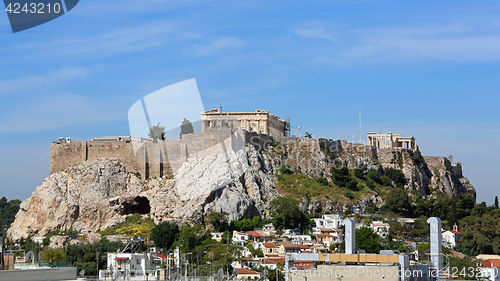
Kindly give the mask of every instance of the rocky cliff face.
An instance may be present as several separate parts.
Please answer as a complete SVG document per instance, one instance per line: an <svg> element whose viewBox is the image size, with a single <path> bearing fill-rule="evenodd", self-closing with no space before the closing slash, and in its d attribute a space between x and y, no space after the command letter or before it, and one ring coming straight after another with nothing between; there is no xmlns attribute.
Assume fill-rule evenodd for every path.
<svg viewBox="0 0 500 281"><path fill-rule="evenodd" d="M339 162L352 168L361 166L365 169L395 167L402 169L408 181L405 188L427 194L429 189L436 188L450 193L463 192L475 193L474 188L462 175L460 166L452 166L445 158L433 157L421 157L419 153L401 149L385 150L376 150L372 147L331 140L300 138L284 138L278 141L267 138L250 144L247 137L247 143L238 144L232 149L212 153L208 156L189 158L173 177L143 180L125 169L118 159L99 159L82 163L51 175L33 192L32 196L23 202L14 222L8 232L8 237L15 240L29 235L42 236L53 230L72 228L82 232L104 229L123 221L133 213L149 214L156 223L167 220L180 222L203 223L210 212L223 211L230 214L230 219L250 218L256 215L268 216L268 202L280 195L276 189L277 175L282 164L288 164L294 172L314 177L329 178L331 166ZM333 211L349 208L354 204L364 209L368 207L380 207L383 203L382 196L372 193L360 198L355 202L344 200L329 200L322 202L315 199L302 201L301 208L307 212Z"/></svg>

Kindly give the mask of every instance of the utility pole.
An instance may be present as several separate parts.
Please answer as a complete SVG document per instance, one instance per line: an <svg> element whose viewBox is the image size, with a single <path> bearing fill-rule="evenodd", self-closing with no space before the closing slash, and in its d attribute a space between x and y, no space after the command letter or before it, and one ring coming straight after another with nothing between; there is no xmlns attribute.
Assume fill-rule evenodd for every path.
<svg viewBox="0 0 500 281"><path fill-rule="evenodd" d="M227 247L226 262L227 269L226 270L227 274L227 278L229 278L229 269L228 258L229 252L228 248L229 242L229 233L228 231L227 238Z"/></svg>
<svg viewBox="0 0 500 281"><path fill-rule="evenodd" d="M99 253L97 250L96 255L96 275L99 276Z"/></svg>

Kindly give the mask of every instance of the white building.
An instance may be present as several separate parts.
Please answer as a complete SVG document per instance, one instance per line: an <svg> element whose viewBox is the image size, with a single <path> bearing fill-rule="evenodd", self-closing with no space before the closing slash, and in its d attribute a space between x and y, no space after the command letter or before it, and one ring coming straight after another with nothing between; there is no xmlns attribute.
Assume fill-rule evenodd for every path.
<svg viewBox="0 0 500 281"><path fill-rule="evenodd" d="M442 233L443 246L446 246L454 249L455 248L458 241L462 235L461 232L458 231L458 227L456 224L453 226L453 230L446 231Z"/></svg>
<svg viewBox="0 0 500 281"><path fill-rule="evenodd" d="M342 225L342 221L343 221L339 214L323 214L321 218L314 218L315 224L316 224L313 230L318 229L324 229L328 228L329 229L336 228L340 228Z"/></svg>
<svg viewBox="0 0 500 281"><path fill-rule="evenodd" d="M107 253L107 275L118 276L144 276L150 269L153 270L161 263L162 259L159 254L151 253ZM100 274L104 274L104 272L100 272Z"/></svg>
<svg viewBox="0 0 500 281"><path fill-rule="evenodd" d="M234 230L232 236L232 242L235 244L242 245L246 245L247 241L250 240L250 235L247 233Z"/></svg>
<svg viewBox="0 0 500 281"><path fill-rule="evenodd" d="M390 225L387 223L386 223L379 221L374 221L370 226L373 231L380 236L380 237L385 238L389 235Z"/></svg>

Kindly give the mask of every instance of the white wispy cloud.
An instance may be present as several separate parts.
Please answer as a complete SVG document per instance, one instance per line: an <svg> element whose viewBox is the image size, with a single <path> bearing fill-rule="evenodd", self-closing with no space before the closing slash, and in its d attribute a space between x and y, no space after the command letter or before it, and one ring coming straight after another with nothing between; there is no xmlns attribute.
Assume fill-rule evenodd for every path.
<svg viewBox="0 0 500 281"><path fill-rule="evenodd" d="M57 70L49 71L43 74L39 75L35 75L24 77L16 78L8 80L0 81L0 96L4 95L15 94L19 94L27 92L35 92L42 88L53 85L55 85L66 82L73 79L79 78L85 76L89 74L89 69L84 67L65 67Z"/></svg>
<svg viewBox="0 0 500 281"><path fill-rule="evenodd" d="M112 55L140 51L165 45L175 37L196 37L197 33L183 32L176 28L175 24L167 22L155 22L147 24L133 27L129 27L108 31L92 36L85 37L83 36L52 41L36 42L28 42L20 43L1 49L0 53L6 54L13 53L31 54L24 56L24 59L36 59L40 57L67 56L75 57L76 56L106 57Z"/></svg>
<svg viewBox="0 0 500 281"><path fill-rule="evenodd" d="M300 36L305 38L326 39L335 42L338 40L337 35L335 35L335 31L340 27L337 23L330 21L326 21L313 21L302 24L292 28L291 31L296 34Z"/></svg>
<svg viewBox="0 0 500 281"><path fill-rule="evenodd" d="M500 60L500 26L495 22L484 25L479 25L459 23L445 24L414 24L401 27L383 27L353 28L319 21L302 24L291 29L295 33L306 39L317 38L329 39L337 43L328 48L324 45L309 47L308 52L313 61L331 64L344 65L357 61L371 62L402 61L413 61L421 59L452 61L495 61Z"/></svg>
<svg viewBox="0 0 500 281"><path fill-rule="evenodd" d="M213 41L211 42L207 45L200 47L196 53L197 56L205 56L207 55L215 52L222 49L226 49L232 47L238 47L243 45L245 41L232 37L225 37Z"/></svg>
<svg viewBox="0 0 500 281"><path fill-rule="evenodd" d="M425 59L431 59L457 61L495 61L500 59L500 37L499 28L487 29L481 29L457 25L429 25L431 26L372 30L362 35L358 40L358 44L352 45L338 53L337 59L341 61L368 59L391 61Z"/></svg>

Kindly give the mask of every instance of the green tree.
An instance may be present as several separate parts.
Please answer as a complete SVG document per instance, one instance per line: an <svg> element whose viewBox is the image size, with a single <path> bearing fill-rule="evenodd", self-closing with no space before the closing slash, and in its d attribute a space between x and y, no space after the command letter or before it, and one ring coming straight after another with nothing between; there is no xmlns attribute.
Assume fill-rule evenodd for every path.
<svg viewBox="0 0 500 281"><path fill-rule="evenodd" d="M0 198L0 236L4 234L4 232L3 234L4 229L8 229L14 221L15 217L15 216L19 210L19 207L21 203L21 201L16 199L8 201L5 197L1 197L3 198Z"/></svg>
<svg viewBox="0 0 500 281"><path fill-rule="evenodd" d="M410 204L407 192L404 189L400 188L395 188L391 190L387 196L387 205L391 206L393 211L397 213L401 213L405 211L409 211L410 209Z"/></svg>
<svg viewBox="0 0 500 281"><path fill-rule="evenodd" d="M192 124L188 119L184 118L184 120L182 122L181 126L180 139L181 139L183 134L185 134L194 133L194 129Z"/></svg>
<svg viewBox="0 0 500 281"><path fill-rule="evenodd" d="M213 244L215 240L211 240L210 231L203 231L201 224L197 224L193 226L185 225L180 228L179 236L175 243L174 243L172 247L179 246L182 252L192 252L196 248L202 245L206 245Z"/></svg>
<svg viewBox="0 0 500 281"><path fill-rule="evenodd" d="M317 182L325 186L326 186L330 185L328 184L328 180L326 178L320 177L321 178L317 178L316 181Z"/></svg>
<svg viewBox="0 0 500 281"><path fill-rule="evenodd" d="M494 206L497 210L499 207L498 196L495 196L494 205Z"/></svg>
<svg viewBox="0 0 500 281"><path fill-rule="evenodd" d="M406 183L406 179L402 171L398 169L390 168L388 168L384 170L384 175L391 179L397 187L403 187Z"/></svg>
<svg viewBox="0 0 500 281"><path fill-rule="evenodd" d="M457 224L457 216L456 201L456 197L454 196L450 203L450 211L447 218L449 228L453 228L453 226L456 222Z"/></svg>
<svg viewBox="0 0 500 281"><path fill-rule="evenodd" d="M284 263L277 263L277 269L279 270L273 269L268 269L268 271L267 280L272 281L276 281L276 280L280 281L284 281L285 279L284 275L283 274ZM276 274L278 274L278 278L276 278Z"/></svg>
<svg viewBox="0 0 500 281"><path fill-rule="evenodd" d="M377 169L372 168L370 169L369 169L366 175L367 177L377 183L381 184L380 177Z"/></svg>
<svg viewBox="0 0 500 281"><path fill-rule="evenodd" d="M66 254L63 248L55 248L45 247L41 252L41 259L46 262L50 263L50 266L53 267L54 263L57 262L64 260L66 258Z"/></svg>
<svg viewBox="0 0 500 281"><path fill-rule="evenodd" d="M308 225L308 220L305 215L300 209L297 201L287 197L278 197L270 202L270 213L273 218L273 223L276 229L287 229L300 227L305 229Z"/></svg>
<svg viewBox="0 0 500 281"><path fill-rule="evenodd" d="M366 227L362 227L357 230L356 231L355 236L356 242L356 246L358 249L362 249L366 251L368 253L379 253L380 251L383 247L381 243L380 242L380 237L370 228Z"/></svg>
<svg viewBox="0 0 500 281"><path fill-rule="evenodd" d="M354 174L356 178L364 180L365 179L365 175L366 175L362 166L358 167L357 166L354 170Z"/></svg>
<svg viewBox="0 0 500 281"><path fill-rule="evenodd" d="M104 237L97 243L91 244L69 245L65 247L66 261L77 267L77 272L81 272L80 271L85 269L86 275L91 275L96 273L96 252L100 252L99 259L99 268L106 268L106 255L102 253L111 252L116 252L117 250L121 251L125 246L122 242L111 242ZM145 247L140 247L139 251L145 250Z"/></svg>
<svg viewBox="0 0 500 281"><path fill-rule="evenodd" d="M228 217L228 213L224 212L213 212L209 214L208 219L210 223L216 231L223 232L229 228Z"/></svg>
<svg viewBox="0 0 500 281"><path fill-rule="evenodd" d="M151 231L150 237L158 247L163 248L166 250L170 249L170 248L175 241L179 235L179 228L177 224L166 221L159 224L154 227Z"/></svg>
<svg viewBox="0 0 500 281"><path fill-rule="evenodd" d="M350 181L351 179L348 167L344 165L335 165L337 166L332 166L330 170L331 172L331 177L334 184L340 187L346 187Z"/></svg>

